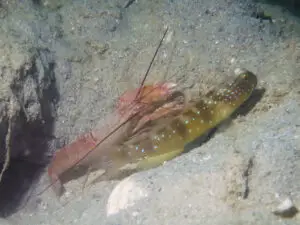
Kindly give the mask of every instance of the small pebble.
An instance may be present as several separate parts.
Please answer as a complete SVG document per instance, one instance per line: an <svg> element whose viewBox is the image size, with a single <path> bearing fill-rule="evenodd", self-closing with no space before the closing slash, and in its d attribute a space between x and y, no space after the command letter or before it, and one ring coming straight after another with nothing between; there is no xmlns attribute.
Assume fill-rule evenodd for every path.
<svg viewBox="0 0 300 225"><path fill-rule="evenodd" d="M273 213L278 216L285 217L293 217L298 211L298 210L295 206L290 198L287 198L279 204L275 210L273 210Z"/></svg>

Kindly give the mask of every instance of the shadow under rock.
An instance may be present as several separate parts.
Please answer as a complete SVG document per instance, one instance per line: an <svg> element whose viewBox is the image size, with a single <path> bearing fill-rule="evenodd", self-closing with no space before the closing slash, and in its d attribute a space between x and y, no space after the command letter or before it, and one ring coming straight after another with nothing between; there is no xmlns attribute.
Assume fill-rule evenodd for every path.
<svg viewBox="0 0 300 225"><path fill-rule="evenodd" d="M264 88L260 88L262 89L255 89L253 92L251 97L244 103L232 114L231 118L234 119L238 116L243 115L241 116L246 116L255 106L263 97L265 93L266 89Z"/></svg>
<svg viewBox="0 0 300 225"><path fill-rule="evenodd" d="M277 5L283 8L281 9L283 10L287 10L293 14L298 17L300 17L300 1L298 0L254 0L254 2L259 2L264 4Z"/></svg>
<svg viewBox="0 0 300 225"><path fill-rule="evenodd" d="M44 166L24 161L21 159L12 159L10 163L9 167L3 175L0 187L0 191L1 195L0 204L1 211L0 212L0 216L5 218L9 216L14 213L24 205L29 196L31 188L32 188L33 184L37 182L41 174L41 172L44 168Z"/></svg>
<svg viewBox="0 0 300 225"><path fill-rule="evenodd" d="M9 143L12 155L7 169L4 173L0 186L0 217L7 217L16 212L24 203L30 192L42 174L49 161L55 146L55 140L52 135L54 126L55 118L53 114L55 106L59 99L59 94L56 87L56 81L54 71L55 64L52 58L50 51L46 49L34 49L35 53L32 59L32 65L30 69L21 68L17 79L11 84L11 89L15 98L19 100L19 104L23 106L18 113L14 115L11 130L11 142ZM29 115L32 98L26 99L27 93L32 92L34 90L36 94L35 104L40 105L40 110L38 116L34 115ZM29 79L35 84L29 87L25 85ZM6 146L5 140L1 142L1 147ZM0 164L0 170L4 166Z"/></svg>

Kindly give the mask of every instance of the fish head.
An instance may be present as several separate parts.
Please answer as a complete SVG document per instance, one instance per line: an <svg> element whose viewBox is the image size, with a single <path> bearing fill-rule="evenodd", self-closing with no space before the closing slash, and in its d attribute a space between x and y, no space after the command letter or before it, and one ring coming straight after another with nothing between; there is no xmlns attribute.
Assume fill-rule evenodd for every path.
<svg viewBox="0 0 300 225"><path fill-rule="evenodd" d="M237 89L241 92L251 93L255 88L257 85L257 77L251 72L245 69L239 68L238 67L235 71L235 73L237 76L236 80L234 82L231 86L232 86L232 89Z"/></svg>
<svg viewBox="0 0 300 225"><path fill-rule="evenodd" d="M220 88L217 92L214 92L209 94L211 98L215 101L234 106L238 106L249 98L255 88L257 84L257 77L251 72L245 69L236 69L234 73L238 76L237 77L234 81L234 82L224 88Z"/></svg>

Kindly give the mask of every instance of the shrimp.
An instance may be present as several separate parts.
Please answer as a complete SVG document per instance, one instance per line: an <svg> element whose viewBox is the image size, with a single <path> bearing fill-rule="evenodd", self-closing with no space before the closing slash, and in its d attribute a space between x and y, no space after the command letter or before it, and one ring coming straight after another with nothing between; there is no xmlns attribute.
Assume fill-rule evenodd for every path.
<svg viewBox="0 0 300 225"><path fill-rule="evenodd" d="M107 146L103 145L95 148L91 155L88 166L91 170L104 169L105 173L91 182L94 183L104 179L112 179L130 171L138 171L156 167L169 160L183 153L185 145L198 138L217 126L223 121L229 118L251 95L257 84L257 79L255 75L249 71L244 69L237 69L237 77L233 83L224 88L215 90L210 92L195 102L190 102L182 108L181 112L177 113L176 115L164 117L151 121L146 122L141 128L126 140L121 143Z"/></svg>

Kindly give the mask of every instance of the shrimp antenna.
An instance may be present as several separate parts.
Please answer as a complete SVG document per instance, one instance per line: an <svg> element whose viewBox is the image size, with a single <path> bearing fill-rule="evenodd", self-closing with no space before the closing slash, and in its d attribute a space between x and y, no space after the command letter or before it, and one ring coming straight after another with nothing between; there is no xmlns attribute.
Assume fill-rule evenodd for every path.
<svg viewBox="0 0 300 225"><path fill-rule="evenodd" d="M142 81L139 89L137 95L136 95L135 99L136 101L139 96L141 92L142 88L144 85L146 79L148 75L152 65L157 54L159 49L160 48L165 37L168 30L168 27L167 27L163 35L163 36L160 41L158 46L157 47L155 52L151 60L147 70Z"/></svg>
<svg viewBox="0 0 300 225"><path fill-rule="evenodd" d="M95 149L107 139L118 130L132 119L139 115L138 111L137 113L135 113L118 126L114 129L106 136L101 140L94 146L80 159L76 161L70 169L74 167L80 163L78 162L80 162L93 152ZM160 41L160 42L151 61L146 73L145 74L143 80L141 84L141 87L143 86L147 76L149 72L151 67L160 47L161 46L164 39L168 30L168 27L167 27L161 40ZM38 195L42 193L52 186L54 183L58 181L58 179L55 179L55 180L38 193ZM135 99L137 98L141 91L141 89L142 88L140 88L137 95Z"/></svg>

